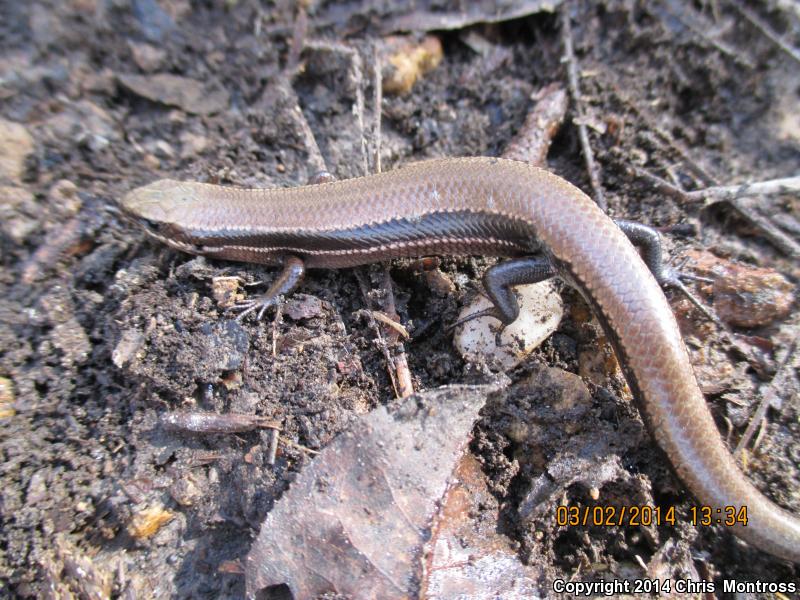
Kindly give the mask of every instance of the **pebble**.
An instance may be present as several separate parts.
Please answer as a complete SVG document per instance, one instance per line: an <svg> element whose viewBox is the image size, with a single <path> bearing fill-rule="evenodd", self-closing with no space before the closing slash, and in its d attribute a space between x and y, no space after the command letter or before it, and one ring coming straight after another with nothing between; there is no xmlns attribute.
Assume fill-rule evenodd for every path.
<svg viewBox="0 0 800 600"><path fill-rule="evenodd" d="M562 300L553 280L533 284L517 286L515 290L520 307L520 316L500 333L500 347L496 342L496 333L502 325L500 321L493 317L482 317L468 322L458 328L454 340L455 347L465 360L474 361L482 359L491 365L497 365L507 370L512 368L521 362L558 328L564 309ZM493 306L487 297L480 295L475 298L472 303L463 309L459 316L459 320Z"/></svg>

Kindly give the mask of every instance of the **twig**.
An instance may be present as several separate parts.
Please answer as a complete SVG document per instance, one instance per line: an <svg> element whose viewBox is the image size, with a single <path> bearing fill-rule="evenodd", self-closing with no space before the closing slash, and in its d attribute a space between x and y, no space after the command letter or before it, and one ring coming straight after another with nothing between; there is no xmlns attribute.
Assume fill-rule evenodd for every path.
<svg viewBox="0 0 800 600"><path fill-rule="evenodd" d="M530 98L536 102L534 107L529 113L520 129L508 145L502 155L505 158L525 162L535 166L543 166L546 162L547 153L554 137L563 122L567 108L567 95L559 85L554 83L541 89Z"/></svg>
<svg viewBox="0 0 800 600"><path fill-rule="evenodd" d="M763 234L765 238L781 251L790 256L800 256L800 245L773 225L770 219L758 213L750 200L743 196L789 193L800 192L800 177L785 178L730 186L716 186L690 192L685 191L641 168L632 165L633 172L656 186L659 190L684 203L705 201L706 207L719 202L726 201L746 220Z"/></svg>
<svg viewBox="0 0 800 600"><path fill-rule="evenodd" d="M628 165L636 176L645 179L653 185L658 190L676 199L684 202L688 202L687 192L667 181L640 167L633 165Z"/></svg>
<svg viewBox="0 0 800 600"><path fill-rule="evenodd" d="M410 335L407 329L403 325L386 314L379 311L370 311L373 317L377 320L393 330L398 334L405 339L409 339Z"/></svg>
<svg viewBox="0 0 800 600"><path fill-rule="evenodd" d="M745 431L735 449L734 454L739 455L747 445L752 437L757 427L759 427L764 419L767 411L777 394L777 391L785 385L785 381L791 371L798 345L798 339L794 338L791 343L772 380L763 393L758 408L754 413Z"/></svg>
<svg viewBox="0 0 800 600"><path fill-rule="evenodd" d="M293 447L307 453L314 455L319 454L319 451L314 450L306 447L287 438L283 436L280 436L280 442L288 446Z"/></svg>
<svg viewBox="0 0 800 600"><path fill-rule="evenodd" d="M166 429L184 433L211 434L227 434L247 432L260 428L281 430L281 425L276 421L257 415L238 413L192 412L177 411L163 414L160 418L161 423Z"/></svg>
<svg viewBox="0 0 800 600"><path fill-rule="evenodd" d="M391 368L394 363L388 349L388 347L374 318L371 310L365 311L370 326L374 331L387 364L387 369L393 389L397 398L401 397L400 390L393 369ZM366 305L369 309L371 303L369 297L367 286L362 273L356 269L355 274Z"/></svg>
<svg viewBox="0 0 800 600"><path fill-rule="evenodd" d="M375 173L382 173L381 156L381 146L382 142L381 133L382 105L382 63L377 44L373 44L373 61L374 83L374 117L373 136L374 156L373 165Z"/></svg>
<svg viewBox="0 0 800 600"><path fill-rule="evenodd" d="M763 236L778 249L785 254L789 256L800 257L800 245L787 235L782 232L766 217L760 214L752 205L750 199L746 198L737 198L729 201L730 205L744 218L760 231Z"/></svg>
<svg viewBox="0 0 800 600"><path fill-rule="evenodd" d="M568 84L575 108L577 119L573 119L578 128L578 132L586 167L594 194L594 199L597 205L603 210L607 210L607 205L601 185L599 170L594 160L584 116L583 105L579 87L578 72L573 46L571 23L569 12L570 3L565 1L561 10L562 36L568 79Z"/></svg>
<svg viewBox="0 0 800 600"><path fill-rule="evenodd" d="M363 79L363 61L360 53L354 50L352 57L353 76L356 96L356 114L359 133L361 154L362 158L362 173L365 175L369 174L368 154L364 120L365 105Z"/></svg>
<svg viewBox="0 0 800 600"><path fill-rule="evenodd" d="M393 285L388 264L386 264L384 272L384 288L386 291L384 306L385 312L394 319L391 330L390 337L397 348L394 364L399 387L399 398L405 398L411 396L414 392L412 378L405 351L404 346L399 340L400 332L399 316L396 310L396 307L393 290ZM406 330L406 338L408 334Z"/></svg>
<svg viewBox="0 0 800 600"><path fill-rule="evenodd" d="M690 192L684 192L686 199L693 202L704 201L708 204L715 201L730 200L745 196L791 193L800 193L800 176L791 177L748 183L726 186L716 186Z"/></svg>
<svg viewBox="0 0 800 600"><path fill-rule="evenodd" d="M731 6L766 37L776 45L791 58L800 63L800 51L789 44L780 36L764 21L748 8L737 2L732 2Z"/></svg>

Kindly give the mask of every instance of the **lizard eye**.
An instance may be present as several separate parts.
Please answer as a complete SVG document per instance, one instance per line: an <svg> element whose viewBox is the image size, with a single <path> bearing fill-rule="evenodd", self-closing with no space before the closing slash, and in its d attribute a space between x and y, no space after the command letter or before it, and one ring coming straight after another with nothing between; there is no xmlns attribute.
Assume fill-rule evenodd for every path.
<svg viewBox="0 0 800 600"><path fill-rule="evenodd" d="M138 220L141 226L150 232L155 233L159 232L161 224L156 221L140 217Z"/></svg>

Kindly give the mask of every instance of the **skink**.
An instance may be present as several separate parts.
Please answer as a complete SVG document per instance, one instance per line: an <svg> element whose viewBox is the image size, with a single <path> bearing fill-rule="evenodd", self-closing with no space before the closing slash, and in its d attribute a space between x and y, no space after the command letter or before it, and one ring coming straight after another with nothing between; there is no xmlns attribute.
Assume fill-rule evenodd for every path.
<svg viewBox="0 0 800 600"><path fill-rule="evenodd" d="M747 506L748 525L737 524L732 531L751 544L778 557L800 563L800 519L769 500L745 478L722 441L697 382L671 308L654 277L624 232L580 190L553 174L521 162L491 158L456 158L424 161L397 170L365 177L286 189L245 189L163 180L129 192L121 202L123 211L140 222L152 236L180 250L217 258L285 266L284 274L270 292L274 296L295 286L305 267L346 267L398 257L444 254L518 257L488 270L483 282L504 323L515 320L518 310L511 286L560 274L589 300L614 345L648 426L678 475L700 503L716 508ZM547 262L529 256L543 251Z"/></svg>

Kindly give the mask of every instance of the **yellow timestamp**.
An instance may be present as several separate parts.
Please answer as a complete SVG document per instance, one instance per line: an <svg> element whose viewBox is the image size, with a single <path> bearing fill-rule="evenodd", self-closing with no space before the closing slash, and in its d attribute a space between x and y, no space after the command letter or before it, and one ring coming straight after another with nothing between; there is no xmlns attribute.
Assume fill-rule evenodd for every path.
<svg viewBox="0 0 800 600"><path fill-rule="evenodd" d="M646 505L597 505L593 506L569 505L561 505L556 508L556 526L648 526L675 525L679 517L674 506L663 507ZM691 506L684 520L694 526L746 526L748 522L747 506L736 506L713 507L712 506Z"/></svg>
<svg viewBox="0 0 800 600"><path fill-rule="evenodd" d="M744 505L739 507L733 506L714 507L708 506L692 506L689 510L690 521L693 526L705 526L720 525L729 527L738 526L747 526L748 522L747 507Z"/></svg>
<svg viewBox="0 0 800 600"><path fill-rule="evenodd" d="M559 505L556 509L556 522L558 526L640 526L663 525L674 525L676 521L676 512L674 506L664 507L644 505L602 506Z"/></svg>

